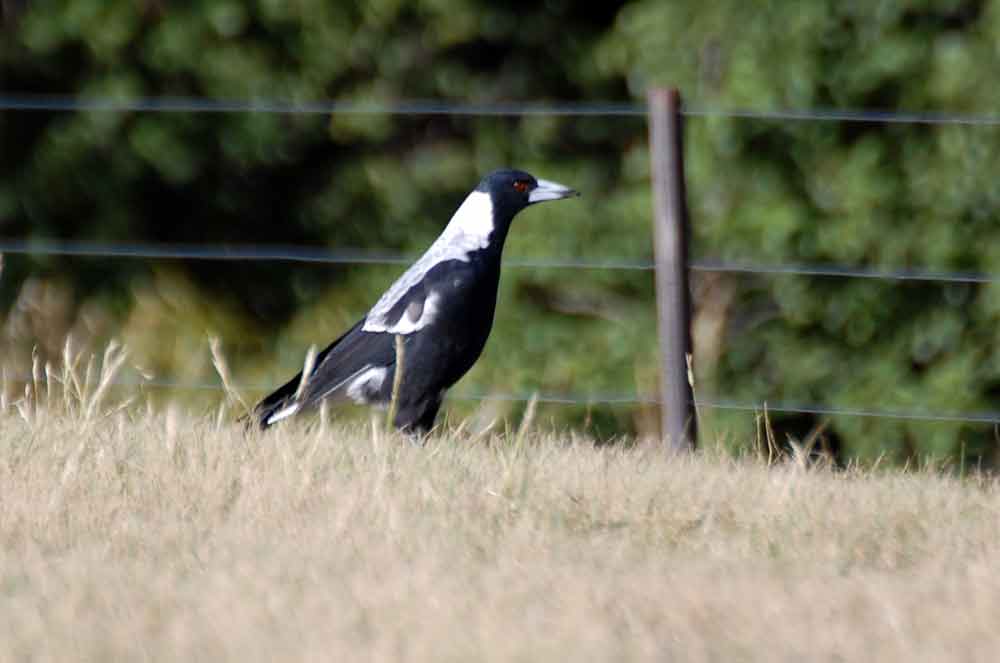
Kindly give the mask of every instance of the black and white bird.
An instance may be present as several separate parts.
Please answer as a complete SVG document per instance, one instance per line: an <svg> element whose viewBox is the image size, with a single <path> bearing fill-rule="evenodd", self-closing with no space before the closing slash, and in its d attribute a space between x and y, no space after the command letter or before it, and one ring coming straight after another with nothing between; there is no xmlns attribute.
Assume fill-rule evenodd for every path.
<svg viewBox="0 0 1000 663"><path fill-rule="evenodd" d="M486 176L461 204L440 236L410 268L399 277L361 320L317 355L305 382L301 372L256 405L251 416L262 429L307 410L325 400L332 403L347 401L384 407L391 400L396 369L396 337L402 338L402 374L398 388L394 426L403 431L421 436L432 428L446 391L470 369L481 354L492 328L500 274L502 249L514 216L529 205L578 195L574 189L515 170L498 170Z"/></svg>

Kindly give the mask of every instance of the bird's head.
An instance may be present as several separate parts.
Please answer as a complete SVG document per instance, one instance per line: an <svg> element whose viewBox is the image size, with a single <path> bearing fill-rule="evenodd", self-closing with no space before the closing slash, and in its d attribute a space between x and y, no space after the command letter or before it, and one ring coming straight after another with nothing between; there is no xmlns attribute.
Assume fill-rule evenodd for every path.
<svg viewBox="0 0 1000 663"><path fill-rule="evenodd" d="M455 241L454 237L461 237L461 243L477 250L489 246L502 247L513 218L519 211L532 204L579 195L576 191L554 182L538 179L526 172L508 169L495 171L483 178L479 184L456 211L441 237L446 243Z"/></svg>
<svg viewBox="0 0 1000 663"><path fill-rule="evenodd" d="M537 178L526 172L512 169L496 170L482 179L476 191L489 194L496 215L510 219L527 206L541 202L566 198L579 195L579 193L569 187L553 182Z"/></svg>

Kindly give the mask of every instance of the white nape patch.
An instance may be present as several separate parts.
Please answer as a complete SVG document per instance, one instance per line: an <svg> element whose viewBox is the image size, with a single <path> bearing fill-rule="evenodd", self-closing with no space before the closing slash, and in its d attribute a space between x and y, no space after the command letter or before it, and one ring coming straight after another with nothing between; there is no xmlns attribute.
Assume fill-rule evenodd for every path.
<svg viewBox="0 0 1000 663"><path fill-rule="evenodd" d="M267 425L271 425L279 421L295 414L299 410L300 406L298 403L293 403L270 416L266 421Z"/></svg>
<svg viewBox="0 0 1000 663"><path fill-rule="evenodd" d="M447 238L455 244L460 246L466 254L469 250L485 248L488 244L490 234L494 231L493 208L492 201L488 192L473 191L456 211L442 235L435 244Z"/></svg>
<svg viewBox="0 0 1000 663"><path fill-rule="evenodd" d="M357 404L367 404L368 400L365 392L375 392L381 387L387 375L388 369L384 367L371 367L361 373L351 382L346 391L346 395Z"/></svg>
<svg viewBox="0 0 1000 663"><path fill-rule="evenodd" d="M473 191L461 204L440 236L418 260L397 279L375 304L367 315L363 330L369 332L388 332L385 316L412 287L421 281L432 268L442 262L454 260L468 262L470 253L488 247L494 227L492 199L488 193ZM400 334L412 333L405 331L395 331ZM425 312L428 307L429 300L425 305ZM418 326L411 331L422 328Z"/></svg>

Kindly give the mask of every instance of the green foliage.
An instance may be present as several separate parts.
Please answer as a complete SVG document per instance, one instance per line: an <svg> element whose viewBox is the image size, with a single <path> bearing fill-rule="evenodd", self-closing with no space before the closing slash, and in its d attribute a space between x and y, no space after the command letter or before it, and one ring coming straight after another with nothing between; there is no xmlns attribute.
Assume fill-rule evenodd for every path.
<svg viewBox="0 0 1000 663"><path fill-rule="evenodd" d="M586 7L559 1L505 7L471 0L239 2L208 0L180 5L99 0L30 3L0 29L0 73L5 91L123 98L158 95L293 101L435 99L467 101L640 99L653 83L680 86L689 106L762 109L840 107L996 114L1000 2L964 0L817 3L642 1ZM651 253L649 173L644 121L618 118L498 118L240 113L0 113L0 230L5 237L297 244L420 252L481 172L513 164L582 189L582 201L534 208L518 219L506 255L514 257L648 258ZM692 116L687 125L687 161L696 255L768 262L820 263L996 272L1000 259L999 190L993 181L1000 153L1000 130L994 127L772 121ZM759 401L823 402L838 407L956 412L994 409L1000 381L1000 290L994 285L916 284L814 277L733 275L695 282L697 395ZM221 263L160 264L7 256L0 293L9 308L31 274L72 282L75 302L117 302L126 332L163 374L190 374L192 341L213 327L232 351L236 371L250 382L274 382L299 364L307 346L331 338L364 311L399 268ZM466 391L652 392L656 383L652 277L641 272L508 269L504 277L496 328L483 360L460 386ZM988 455L996 446L986 427L838 416L827 430L853 456ZM641 432L647 415L599 406L591 413L553 408L557 423L588 418ZM754 425L748 414L703 412L711 429L743 432ZM157 302L175 302L162 284L181 284L190 308L149 310ZM802 436L817 419L774 416L778 428ZM148 321L163 319L185 342L158 343Z"/></svg>
<svg viewBox="0 0 1000 663"><path fill-rule="evenodd" d="M691 118L688 145L696 253L765 262L821 263L996 272L998 239L996 172L1000 135L994 127L785 122ZM1000 98L985 78L996 66L995 35L1000 26L1000 2L779 3L663 3L646 0L628 4L600 48L609 73L625 76L635 96L652 84L679 84L693 105L766 109L844 107L995 114ZM931 413L994 410L1000 375L988 359L995 355L994 286L901 283L777 275L771 278L739 278L718 363L699 366L701 379L711 390L743 399L823 403L856 410L883 408ZM960 425L838 416L830 428L852 454L903 459L915 455L983 455L996 447L990 430ZM736 415L714 422L716 426L735 426Z"/></svg>

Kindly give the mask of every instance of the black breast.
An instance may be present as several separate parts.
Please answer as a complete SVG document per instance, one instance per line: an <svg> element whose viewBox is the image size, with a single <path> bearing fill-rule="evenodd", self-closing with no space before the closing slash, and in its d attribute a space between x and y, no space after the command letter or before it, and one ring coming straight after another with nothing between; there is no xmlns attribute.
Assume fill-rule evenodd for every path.
<svg viewBox="0 0 1000 663"><path fill-rule="evenodd" d="M473 258L467 262L449 261L439 264L429 271L424 280L425 290L439 294L438 312L431 324L413 336L413 351L420 356L425 368L433 364L438 388L448 388L468 371L479 357L489 336L493 323L499 280L499 260L485 260L473 253Z"/></svg>

